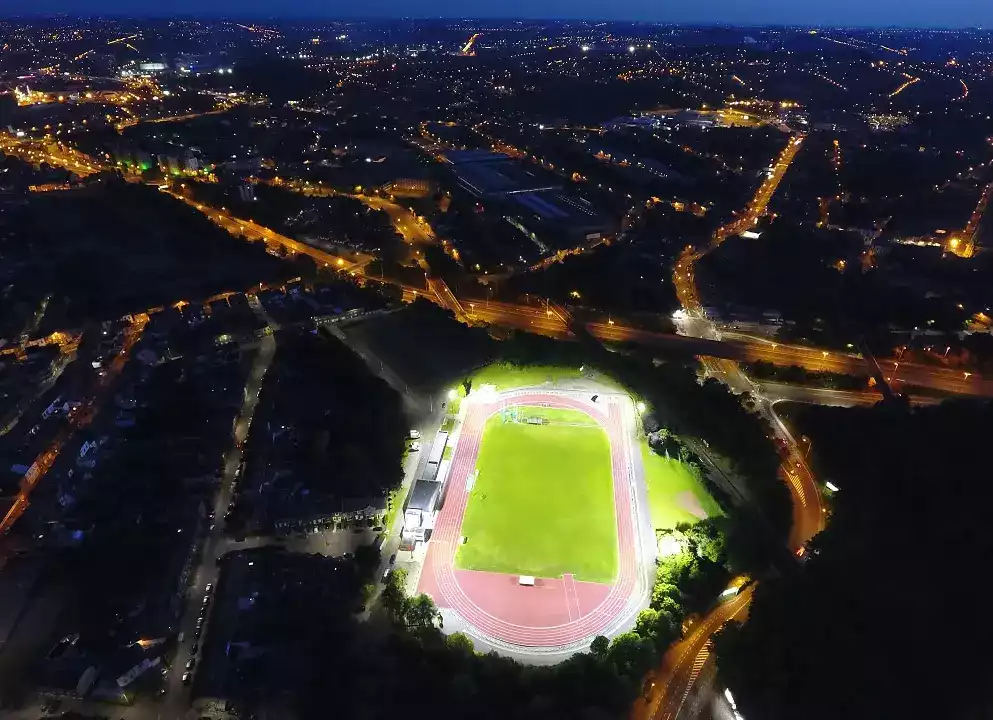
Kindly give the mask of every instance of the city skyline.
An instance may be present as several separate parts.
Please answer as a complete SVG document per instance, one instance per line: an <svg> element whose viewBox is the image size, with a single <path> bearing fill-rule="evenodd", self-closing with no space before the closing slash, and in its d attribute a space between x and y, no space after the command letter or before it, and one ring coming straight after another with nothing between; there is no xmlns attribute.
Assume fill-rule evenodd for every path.
<svg viewBox="0 0 993 720"><path fill-rule="evenodd" d="M921 0L883 0L873 3L863 3L852 0L798 4L780 0L760 0L743 7L731 0L705 0L690 4L668 4L662 7L637 0L620 0L607 8L591 1L540 0L536 2L510 0L497 4L478 3L468 13L465 4L448 0L375 0L356 8L328 6L318 0L301 0L291 7L268 0L177 0L165 8L152 10L136 0L99 0L83 3L78 0L10 0L3 12L5 17L63 14L88 16L121 15L141 17L188 16L208 18L221 16L350 19L410 18L425 19L500 19L658 22L684 24L786 25L856 27L955 28L993 25L993 6L982 6L969 0L953 0L940 6Z"/></svg>

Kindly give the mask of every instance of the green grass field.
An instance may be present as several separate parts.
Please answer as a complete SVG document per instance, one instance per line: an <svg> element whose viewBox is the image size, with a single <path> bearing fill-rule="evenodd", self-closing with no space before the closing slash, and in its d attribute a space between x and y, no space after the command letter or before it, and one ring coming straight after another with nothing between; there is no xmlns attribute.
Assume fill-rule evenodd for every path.
<svg viewBox="0 0 993 720"><path fill-rule="evenodd" d="M681 523L693 523L705 518L722 514L719 506L705 488L679 460L668 459L653 452L645 440L641 440L641 451L648 494L652 522L656 529L672 528Z"/></svg>
<svg viewBox="0 0 993 720"><path fill-rule="evenodd" d="M518 420L524 420L531 418L539 418L550 424L556 424L599 427L597 422L584 412L567 408L557 408L522 406L518 410Z"/></svg>
<svg viewBox="0 0 993 720"><path fill-rule="evenodd" d="M458 568L549 577L572 573L579 580L609 583L616 577L618 554L608 435L581 412L522 407L525 414L543 416L552 424L540 425L506 422L498 414L487 421L477 463L478 474L466 511L462 531L467 540L457 551L456 564Z"/></svg>
<svg viewBox="0 0 993 720"><path fill-rule="evenodd" d="M583 377L578 368L574 368L550 366L532 366L520 368L506 363L494 363L479 370L472 377L473 387L478 387L482 385L494 385L498 391L531 386L539 386L551 381L566 379L576 379Z"/></svg>
<svg viewBox="0 0 993 720"><path fill-rule="evenodd" d="M602 387L615 390L623 390L623 388L611 378L601 373L588 370L581 372L578 367L556 366L551 365L518 367L504 362L497 362L482 368L472 375L473 389L485 385L492 385L499 391L524 387L541 386L550 383L574 381L582 379L593 380Z"/></svg>

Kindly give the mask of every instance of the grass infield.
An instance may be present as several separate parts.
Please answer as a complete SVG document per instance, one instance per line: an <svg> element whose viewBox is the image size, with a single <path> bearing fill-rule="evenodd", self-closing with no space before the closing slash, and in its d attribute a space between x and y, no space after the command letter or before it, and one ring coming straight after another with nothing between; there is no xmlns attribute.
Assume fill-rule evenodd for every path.
<svg viewBox="0 0 993 720"><path fill-rule="evenodd" d="M506 421L500 413L490 418L485 427L477 463L478 474L472 488L461 531L468 541L459 547L455 560L458 568L554 578L571 572L577 580L608 583L616 578L618 558L617 536L608 435L583 412L568 410L522 407L517 409L519 421ZM549 424L534 425L521 421L526 417L543 417Z"/></svg>

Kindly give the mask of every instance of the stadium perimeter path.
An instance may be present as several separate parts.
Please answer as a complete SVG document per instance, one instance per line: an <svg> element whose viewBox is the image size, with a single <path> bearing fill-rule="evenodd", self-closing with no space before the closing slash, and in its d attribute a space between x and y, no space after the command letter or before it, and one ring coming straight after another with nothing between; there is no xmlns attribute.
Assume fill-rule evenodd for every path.
<svg viewBox="0 0 993 720"><path fill-rule="evenodd" d="M446 617L446 630L459 629L487 645L520 657L554 659L586 648L595 635L615 634L632 623L636 613L647 604L654 558L654 538L648 538L647 507L640 465L630 442L634 431L627 420L633 415L629 399L614 395L602 395L599 403L547 390L526 390L502 394L490 402L473 400L467 411L447 479L444 501L430 541L418 589L430 595ZM461 535L461 526L470 494L469 480L475 467L485 425L490 416L511 404L576 409L589 415L603 428L609 437L618 545L618 574L613 584L580 582L568 574L561 578L537 578L534 587L520 586L516 575L455 569L454 558Z"/></svg>

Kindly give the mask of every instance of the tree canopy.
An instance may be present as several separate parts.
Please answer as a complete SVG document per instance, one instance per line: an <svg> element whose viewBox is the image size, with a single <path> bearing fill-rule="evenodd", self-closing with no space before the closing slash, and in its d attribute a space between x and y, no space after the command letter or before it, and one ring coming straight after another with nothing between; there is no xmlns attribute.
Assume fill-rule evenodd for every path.
<svg viewBox="0 0 993 720"><path fill-rule="evenodd" d="M745 717L779 718L989 717L989 697L971 690L983 687L993 668L976 649L988 646L993 634L986 622L976 620L986 615L984 567L993 549L988 513L993 497L993 486L988 481L988 433L993 424L993 404L956 401L934 407L808 408L796 411L796 426L812 438L815 467L820 477L839 486L828 527L810 545L811 555L802 575L762 582L756 591L747 623L726 629L716 641L723 681L731 688Z"/></svg>

